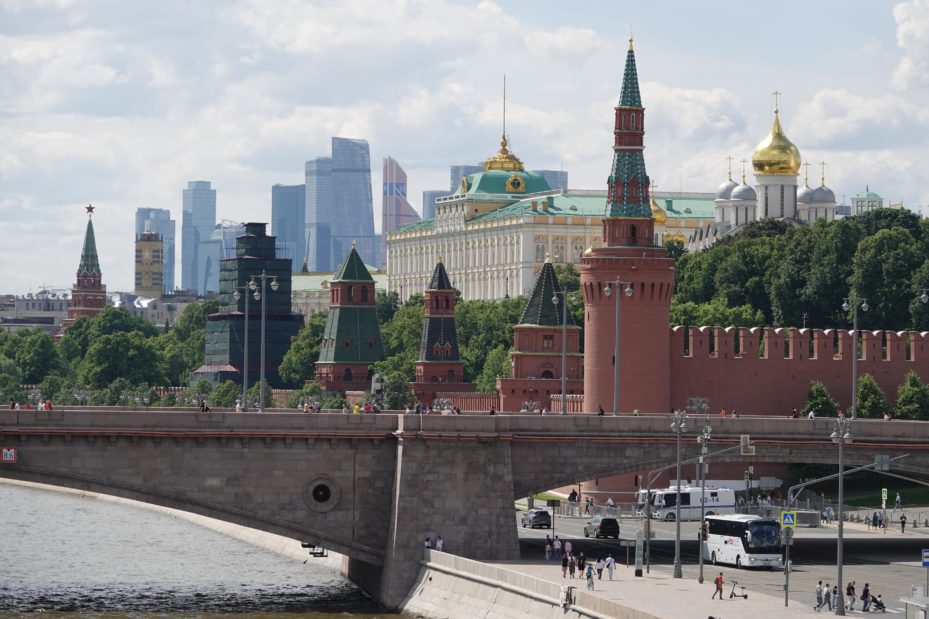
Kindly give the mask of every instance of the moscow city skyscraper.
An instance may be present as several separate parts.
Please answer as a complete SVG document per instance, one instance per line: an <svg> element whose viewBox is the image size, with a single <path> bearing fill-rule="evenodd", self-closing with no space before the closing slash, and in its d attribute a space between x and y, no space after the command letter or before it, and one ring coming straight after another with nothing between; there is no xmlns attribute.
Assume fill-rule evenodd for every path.
<svg viewBox="0 0 929 619"><path fill-rule="evenodd" d="M175 289L175 282L176 221L171 218L170 209L146 208L137 208L135 218L135 239L138 241L143 233L155 233L159 235L163 244L163 268L162 281L164 292L170 293Z"/></svg>
<svg viewBox="0 0 929 619"><path fill-rule="evenodd" d="M182 287L186 290L202 290L203 286L198 277L198 255L200 243L211 239L213 230L216 223L216 191L212 189L210 181L189 181L187 189L183 190L182 237Z"/></svg>
<svg viewBox="0 0 929 619"><path fill-rule="evenodd" d="M332 272L338 266L351 247L352 241L356 241L358 253L366 264L378 264L380 253L380 244L374 233L372 189L369 145L366 140L332 137L332 157L320 157L306 162L306 208L305 221L309 247L308 270L315 272Z"/></svg>
<svg viewBox="0 0 929 619"><path fill-rule="evenodd" d="M276 257L281 258L291 258L294 271L299 271L303 265L306 253L306 227L305 223L306 207L306 185L285 185L277 184L272 187L271 231L276 238Z"/></svg>
<svg viewBox="0 0 929 619"><path fill-rule="evenodd" d="M396 160L390 157L385 157L383 163L382 237L386 238L387 234L396 228L420 221L420 217L407 199L407 175ZM386 265L386 248L385 246L377 266Z"/></svg>

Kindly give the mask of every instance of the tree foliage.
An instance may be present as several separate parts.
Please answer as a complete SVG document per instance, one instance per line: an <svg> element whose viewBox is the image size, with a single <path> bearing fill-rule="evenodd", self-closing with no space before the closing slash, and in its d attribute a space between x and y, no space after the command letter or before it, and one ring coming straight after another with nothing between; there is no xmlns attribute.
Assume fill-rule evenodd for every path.
<svg viewBox="0 0 929 619"><path fill-rule="evenodd" d="M825 416L829 417L836 416L839 408L838 404L830 395L826 387L820 380L811 381L807 399L802 409L803 413L806 414L813 411L816 416Z"/></svg>
<svg viewBox="0 0 929 619"><path fill-rule="evenodd" d="M870 374L864 374L859 377L857 387L857 397L856 413L858 417L876 419L882 418L887 409L887 400L884 393Z"/></svg>
<svg viewBox="0 0 929 619"><path fill-rule="evenodd" d="M897 399L894 406L894 417L899 419L916 420L924 420L929 419L929 388L923 384L916 372L910 371L897 391Z"/></svg>
<svg viewBox="0 0 929 619"><path fill-rule="evenodd" d="M483 367L475 382L475 387L478 392L485 393L494 393L496 390L496 381L498 377L503 378L509 377L511 372L510 351L502 346L495 346L488 354Z"/></svg>
<svg viewBox="0 0 929 619"><path fill-rule="evenodd" d="M306 320L306 324L292 341L290 348L284 356L279 368L279 372L283 381L294 386L300 385L307 380L312 380L315 376L315 364L319 358L322 340L328 315L325 311L308 316Z"/></svg>

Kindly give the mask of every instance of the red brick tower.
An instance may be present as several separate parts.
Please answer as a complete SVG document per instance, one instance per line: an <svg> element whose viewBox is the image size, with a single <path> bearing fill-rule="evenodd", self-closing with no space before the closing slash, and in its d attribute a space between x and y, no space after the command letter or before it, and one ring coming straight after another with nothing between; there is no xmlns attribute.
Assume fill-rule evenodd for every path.
<svg viewBox="0 0 929 619"><path fill-rule="evenodd" d="M93 317L100 313L107 305L106 287L102 283L102 276L95 241L94 229L92 223L93 205L88 205L85 209L88 215L88 220L80 262L77 272L77 280L72 290L72 297L67 319L62 323L65 329L81 316Z"/></svg>
<svg viewBox="0 0 929 619"><path fill-rule="evenodd" d="M470 392L474 390L473 384L464 383L463 372L463 363L460 359L455 318L456 294L440 257L425 293L423 330L419 358L415 364L416 381L410 385L417 399L422 404L431 404L438 396L439 392Z"/></svg>
<svg viewBox="0 0 929 619"><path fill-rule="evenodd" d="M670 409L669 308L674 285L674 261L668 257L664 248L655 244L654 225L651 214L648 178L643 155L644 113L639 92L633 46L630 38L620 99L615 111L613 166L608 181L608 195L603 226L604 247L590 249L583 259L580 269L587 325L585 332L584 410L595 411L601 406L607 411L612 411L614 396L614 367L616 304L620 303L618 411L666 412ZM622 282L620 291L616 286L617 278Z"/></svg>

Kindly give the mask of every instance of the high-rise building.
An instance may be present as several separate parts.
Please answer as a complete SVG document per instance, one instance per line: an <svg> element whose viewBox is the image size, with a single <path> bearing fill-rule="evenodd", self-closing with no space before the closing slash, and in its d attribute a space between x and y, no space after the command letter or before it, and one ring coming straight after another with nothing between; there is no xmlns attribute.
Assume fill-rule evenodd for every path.
<svg viewBox="0 0 929 619"><path fill-rule="evenodd" d="M135 280L134 291L136 295L152 299L161 297L164 291L163 276L163 242L161 236L155 232L143 232L136 237L135 246Z"/></svg>
<svg viewBox="0 0 929 619"><path fill-rule="evenodd" d="M450 166L450 179L449 192L453 194L459 190L463 178L482 171L484 166L480 165L472 165L461 164Z"/></svg>
<svg viewBox="0 0 929 619"><path fill-rule="evenodd" d="M272 232L277 240L276 255L281 258L290 258L294 269L299 270L305 261L306 253L306 227L305 223L306 205L306 184L288 185L275 184L272 188Z"/></svg>
<svg viewBox="0 0 929 619"><path fill-rule="evenodd" d="M436 212L436 200L453 194L445 190L427 190L423 192L422 205L422 219L424 220L434 219Z"/></svg>
<svg viewBox="0 0 929 619"><path fill-rule="evenodd" d="M397 161L390 157L385 157L383 161L383 192L382 215L382 236L397 228L421 221L420 217L407 199L407 178L406 174ZM386 246L379 255L378 267L386 265Z"/></svg>
<svg viewBox="0 0 929 619"><path fill-rule="evenodd" d="M161 238L163 245L163 273L162 277L164 292L172 292L175 287L176 222L171 217L170 210L153 208L138 208L136 212L135 231L136 240L142 233L151 232L158 234Z"/></svg>
<svg viewBox="0 0 929 619"><path fill-rule="evenodd" d="M187 290L199 290L204 289L198 279L198 266L200 262L198 258L199 244L203 241L209 240L216 222L216 191L212 189L209 181L190 181L187 188L183 192L182 245L182 287Z"/></svg>
<svg viewBox="0 0 929 619"><path fill-rule="evenodd" d="M347 254L353 241L357 241L357 252L367 264L376 264L379 259L379 247L374 232L370 158L369 146L366 140L332 137L332 156L317 158L306 163L306 227L309 240L310 254L307 262L310 271L319 272L332 271L340 263L341 257Z"/></svg>
<svg viewBox="0 0 929 619"><path fill-rule="evenodd" d="M533 170L533 172L542 176L553 190L568 190L568 172L563 170Z"/></svg>
<svg viewBox="0 0 929 619"><path fill-rule="evenodd" d="M210 293L214 293L220 291L220 278L221 261L236 257L237 239L245 233L245 224L229 220L223 219L220 223L216 224L207 238L200 240L197 249L197 294L201 296Z"/></svg>

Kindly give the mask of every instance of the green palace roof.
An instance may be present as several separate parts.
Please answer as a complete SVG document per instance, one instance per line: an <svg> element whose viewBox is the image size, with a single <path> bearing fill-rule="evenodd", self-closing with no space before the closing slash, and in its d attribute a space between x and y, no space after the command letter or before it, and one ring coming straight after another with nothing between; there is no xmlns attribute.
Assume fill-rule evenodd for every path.
<svg viewBox="0 0 929 619"><path fill-rule="evenodd" d="M551 188L543 177L537 173L518 170L487 170L466 176L467 188L466 194L473 199L482 199L481 194L497 194L493 196L487 196L487 199L499 199L497 195L511 196L517 198L523 195L551 191Z"/></svg>

